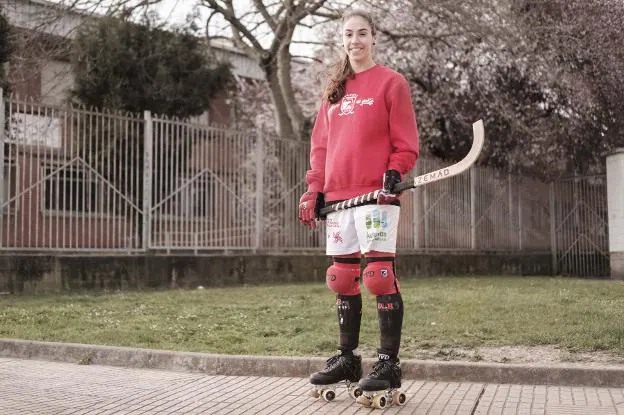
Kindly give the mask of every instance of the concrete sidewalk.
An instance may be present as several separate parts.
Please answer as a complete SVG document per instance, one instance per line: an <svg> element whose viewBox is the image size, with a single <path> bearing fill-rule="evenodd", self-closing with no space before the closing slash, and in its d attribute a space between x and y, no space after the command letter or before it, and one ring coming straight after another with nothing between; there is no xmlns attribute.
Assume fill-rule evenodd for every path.
<svg viewBox="0 0 624 415"><path fill-rule="evenodd" d="M410 380L404 382L403 389L408 395L406 406L390 408L384 411L363 408L348 397L344 389L340 389L336 399L330 403L308 397L309 386L306 378L290 377L228 376L160 370L91 365L10 358L0 358L0 415L35 414L275 414L349 414L356 413L486 415L510 414L523 415L558 415L575 414L598 415L624 415L624 388L608 388L525 385L507 385L487 383L445 382Z"/></svg>
<svg viewBox="0 0 624 415"><path fill-rule="evenodd" d="M325 358L310 357L237 356L149 349L66 343L43 342L0 338L0 357L43 360L72 363L84 363L142 369L159 369L171 371L199 372L210 375L288 377L304 378L324 365ZM514 384L542 384L564 386L607 387L624 387L624 365L566 364L543 365L537 364L513 364L455 361L416 360L402 359L401 364L404 379L416 380L425 379L431 381ZM363 359L364 372L369 372L375 359Z"/></svg>
<svg viewBox="0 0 624 415"><path fill-rule="evenodd" d="M535 365L402 360L403 388L408 397L407 405L382 411L363 408L348 397L345 389L339 389L335 400L329 403L309 397L308 375L323 366L324 358L311 357L307 358L249 356L234 356L106 346L0 339L0 414L236 414L259 413L273 414L354 413L447 414L463 415L486 414L544 415L551 414L624 415L624 366L572 365ZM364 371L369 371L374 359L364 359Z"/></svg>

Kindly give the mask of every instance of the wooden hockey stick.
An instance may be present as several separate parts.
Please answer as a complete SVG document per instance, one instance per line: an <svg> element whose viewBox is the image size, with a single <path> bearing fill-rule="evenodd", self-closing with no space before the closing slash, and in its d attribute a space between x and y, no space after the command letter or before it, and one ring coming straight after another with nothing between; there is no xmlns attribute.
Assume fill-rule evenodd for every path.
<svg viewBox="0 0 624 415"><path fill-rule="evenodd" d="M444 168L408 179L397 184L393 190L400 192L411 189L440 180L446 179L462 173L471 167L475 162L479 156L484 143L484 128L482 120L473 123L473 142L470 150L466 157L457 163ZM361 205L377 199L377 197L381 191L381 189L321 208L320 213L323 217L329 213L338 211Z"/></svg>

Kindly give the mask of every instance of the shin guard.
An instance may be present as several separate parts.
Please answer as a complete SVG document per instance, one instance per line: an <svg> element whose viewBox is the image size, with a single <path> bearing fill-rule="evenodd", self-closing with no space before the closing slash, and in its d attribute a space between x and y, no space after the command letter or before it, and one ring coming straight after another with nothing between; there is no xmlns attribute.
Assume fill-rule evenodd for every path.
<svg viewBox="0 0 624 415"><path fill-rule="evenodd" d="M344 352L350 352L358 347L361 321L362 307L362 300L360 288L360 259L358 255L357 257L334 257L334 263L328 270L326 276L326 281L329 288L336 293L336 307L339 326L339 337L340 349Z"/></svg>
<svg viewBox="0 0 624 415"><path fill-rule="evenodd" d="M382 295L377 296L377 304L380 334L380 354L386 354L392 357L398 356L400 344L404 311L402 298L399 292L394 294Z"/></svg>
<svg viewBox="0 0 624 415"><path fill-rule="evenodd" d="M362 299L361 294L355 295L344 295L338 294L336 297L336 306L339 326L340 344L340 349L344 352L352 351L358 347L362 312Z"/></svg>

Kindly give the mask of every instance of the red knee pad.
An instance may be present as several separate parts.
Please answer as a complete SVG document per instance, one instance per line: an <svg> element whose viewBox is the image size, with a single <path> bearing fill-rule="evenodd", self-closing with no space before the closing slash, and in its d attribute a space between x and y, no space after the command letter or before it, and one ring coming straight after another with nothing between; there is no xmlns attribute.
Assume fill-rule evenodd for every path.
<svg viewBox="0 0 624 415"><path fill-rule="evenodd" d="M335 263L327 269L326 276L326 283L330 290L342 295L356 295L360 294L360 268L359 264Z"/></svg>
<svg viewBox="0 0 624 415"><path fill-rule="evenodd" d="M363 283L370 293L378 296L398 293L398 280L396 280L393 267L393 262L389 261L377 261L368 263L363 273Z"/></svg>

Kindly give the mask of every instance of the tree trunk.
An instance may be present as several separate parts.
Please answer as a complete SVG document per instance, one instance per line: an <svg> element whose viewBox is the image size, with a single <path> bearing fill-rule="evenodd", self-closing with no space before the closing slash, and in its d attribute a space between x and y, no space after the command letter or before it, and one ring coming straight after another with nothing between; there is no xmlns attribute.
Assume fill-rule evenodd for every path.
<svg viewBox="0 0 624 415"><path fill-rule="evenodd" d="M278 175L283 178L281 185L281 194L289 196L284 198L284 218L279 229L279 241L287 247L292 247L296 244L294 233L290 231L296 227L301 226L298 222L298 205L299 191L296 190L297 185L301 180L299 173L304 176L307 166L301 166L289 157L285 158L278 156ZM262 65L270 88L272 100L275 107L275 116L278 129L278 135L281 139L302 141L303 122L296 124L290 116L290 111L293 106L294 98L290 81L290 75L288 71L282 78L288 78L287 86L291 87L290 103L284 98L290 96L284 93L283 85L278 74L278 59L267 59ZM279 153L284 154L289 152L283 150L288 145L287 141L275 144L284 148ZM289 58L281 62L286 62L286 68L289 68ZM295 102L296 110L301 113L300 107Z"/></svg>
<svg viewBox="0 0 624 415"><path fill-rule="evenodd" d="M291 56L289 50L290 42L293 34L291 30L288 35L288 37L281 45L277 55L277 74L280 87L286 107L287 112L297 139L303 140L305 119L301 107L296 100L292 85L291 70Z"/></svg>
<svg viewBox="0 0 624 415"><path fill-rule="evenodd" d="M275 108L275 116L278 135L282 138L292 139L297 137L296 131L290 118L286 102L283 95L278 75L277 61L274 57L270 57L261 61L261 66L264 71L270 89L272 102Z"/></svg>

